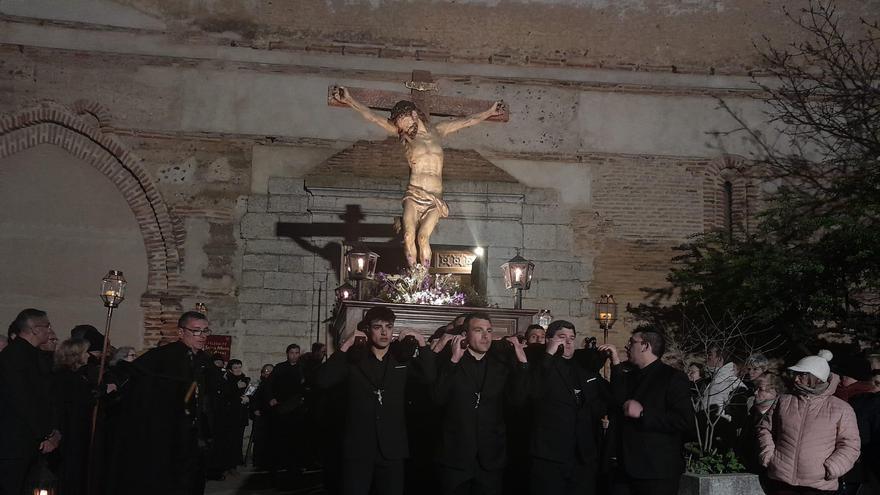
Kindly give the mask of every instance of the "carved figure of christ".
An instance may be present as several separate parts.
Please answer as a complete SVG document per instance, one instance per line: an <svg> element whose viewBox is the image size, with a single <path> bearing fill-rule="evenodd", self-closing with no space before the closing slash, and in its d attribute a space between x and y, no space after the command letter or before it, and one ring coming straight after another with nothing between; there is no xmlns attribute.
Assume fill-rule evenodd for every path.
<svg viewBox="0 0 880 495"><path fill-rule="evenodd" d="M392 107L390 118L384 118L354 98L345 87L335 87L331 94L336 101L353 109L369 122L376 124L390 135L398 136L403 147L410 169L409 184L402 202L403 206L402 220L404 251L408 265L413 266L418 263L428 268L431 260L430 237L440 219L448 215L448 207L442 196L443 150L441 144L442 138L457 131L475 125L492 118L506 117L507 113L503 102L498 101L486 110L466 117L444 121L432 126L425 114L412 101L402 100Z"/></svg>

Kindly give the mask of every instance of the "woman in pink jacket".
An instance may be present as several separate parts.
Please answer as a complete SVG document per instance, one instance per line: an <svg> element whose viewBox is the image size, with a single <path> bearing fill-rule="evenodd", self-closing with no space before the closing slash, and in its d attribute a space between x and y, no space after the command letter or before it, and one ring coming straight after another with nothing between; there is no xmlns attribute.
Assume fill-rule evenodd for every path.
<svg viewBox="0 0 880 495"><path fill-rule="evenodd" d="M794 393L782 395L758 426L759 460L766 467L768 479L767 495L811 494L834 494L838 487L838 478L850 470L859 456L860 442L856 418L852 408L845 402L833 396L836 386L836 379L829 380L830 368L826 359L819 356L807 356L788 369L794 373Z"/></svg>

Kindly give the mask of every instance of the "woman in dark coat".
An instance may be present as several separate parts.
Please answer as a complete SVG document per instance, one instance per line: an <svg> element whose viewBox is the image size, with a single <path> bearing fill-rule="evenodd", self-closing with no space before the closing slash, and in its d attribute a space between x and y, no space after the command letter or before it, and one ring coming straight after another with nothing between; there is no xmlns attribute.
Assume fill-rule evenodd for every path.
<svg viewBox="0 0 880 495"><path fill-rule="evenodd" d="M52 392L57 402L58 423L63 440L57 453L49 462L54 469L57 477L57 494L62 495L78 495L86 493L86 476L90 437L90 415L94 402L91 387L83 367L88 361L88 342L82 339L70 339L61 343L56 350L54 356L54 373L52 377Z"/></svg>

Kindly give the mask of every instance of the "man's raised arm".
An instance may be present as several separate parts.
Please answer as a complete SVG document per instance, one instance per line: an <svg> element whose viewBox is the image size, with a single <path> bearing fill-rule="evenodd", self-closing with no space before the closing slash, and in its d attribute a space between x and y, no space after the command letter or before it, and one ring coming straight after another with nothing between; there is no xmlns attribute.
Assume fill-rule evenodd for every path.
<svg viewBox="0 0 880 495"><path fill-rule="evenodd" d="M505 104L501 101L496 101L490 108L485 111L459 119L441 122L436 125L436 129L439 134L443 136L456 132L460 130L480 123L494 116L499 116L504 115L505 109Z"/></svg>
<svg viewBox="0 0 880 495"><path fill-rule="evenodd" d="M358 101L353 98L347 88L341 86L337 86L332 90L332 95L335 100L350 107L359 113L362 117L368 121L376 124L392 135L397 135L397 128L386 119L378 115Z"/></svg>

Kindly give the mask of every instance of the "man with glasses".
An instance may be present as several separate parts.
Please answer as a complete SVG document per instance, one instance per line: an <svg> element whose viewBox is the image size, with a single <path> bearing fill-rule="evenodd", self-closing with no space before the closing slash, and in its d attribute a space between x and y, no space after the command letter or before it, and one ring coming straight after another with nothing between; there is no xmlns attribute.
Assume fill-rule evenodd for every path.
<svg viewBox="0 0 880 495"><path fill-rule="evenodd" d="M14 495L22 493L33 475L40 455L49 453L58 448L62 436L56 428L53 403L50 391L49 369L40 365L40 347L50 340L51 325L44 311L30 308L20 312L10 327L18 335L0 355L0 435L0 493Z"/></svg>
<svg viewBox="0 0 880 495"><path fill-rule="evenodd" d="M685 374L661 362L665 349L665 339L659 331L651 327L641 327L633 333L626 347L629 369L622 363L616 348L608 343L598 349L611 355L612 365L611 384L613 399L620 413L612 419L618 423L614 430L617 435L617 465L613 477L613 494L618 495L674 495L678 493L679 478L686 468L682 450L686 434L694 428L694 412L690 397L689 383Z"/></svg>
<svg viewBox="0 0 880 495"><path fill-rule="evenodd" d="M125 447L123 454L127 457L123 463L120 484L113 493L152 494L156 493L193 494L204 494L206 476L205 451L210 439L209 423L210 409L209 401L217 392L221 379L220 371L213 365L210 355L204 351L211 330L206 315L196 312L186 312L179 318L177 326L178 341L152 349L134 361L135 376L128 406L131 413L125 432L119 432L132 444Z"/></svg>

